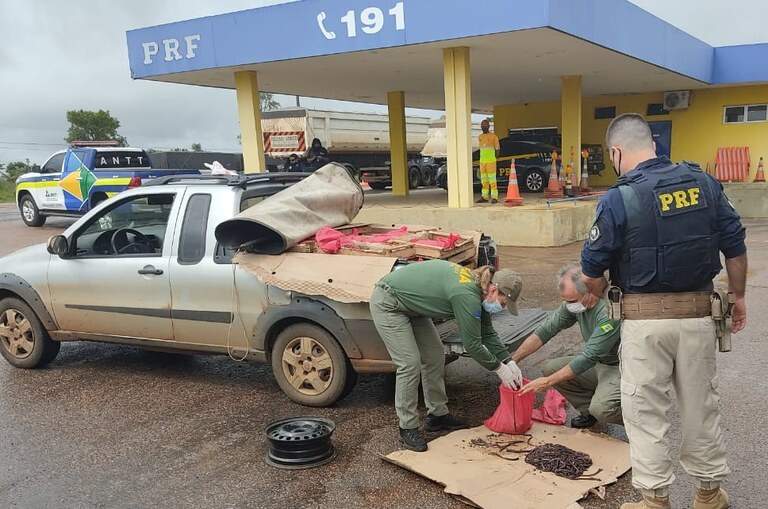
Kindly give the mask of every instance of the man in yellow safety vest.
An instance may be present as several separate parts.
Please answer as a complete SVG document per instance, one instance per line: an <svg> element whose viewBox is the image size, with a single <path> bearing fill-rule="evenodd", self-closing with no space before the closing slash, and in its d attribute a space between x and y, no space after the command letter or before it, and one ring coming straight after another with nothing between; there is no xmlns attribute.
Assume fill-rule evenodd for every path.
<svg viewBox="0 0 768 509"><path fill-rule="evenodd" d="M490 132L490 121L486 119L481 122L482 133L479 137L480 158L479 160L480 176L482 187L482 195L478 203L490 201L494 204L498 202L499 195L497 185L497 180L496 153L500 148L499 140L495 133Z"/></svg>

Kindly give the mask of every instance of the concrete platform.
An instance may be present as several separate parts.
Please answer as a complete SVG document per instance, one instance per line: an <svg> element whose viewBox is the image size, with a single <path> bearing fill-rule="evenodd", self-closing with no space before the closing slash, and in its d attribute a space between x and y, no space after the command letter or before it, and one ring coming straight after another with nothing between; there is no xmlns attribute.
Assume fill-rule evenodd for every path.
<svg viewBox="0 0 768 509"><path fill-rule="evenodd" d="M559 246L585 239L593 223L597 199L548 205L542 194L523 194L524 204L518 207L505 207L500 203L496 205L482 204L469 209L450 209L447 205L447 193L441 189L420 189L412 192L408 198L394 197L388 192L367 192L364 206L355 221L388 224L400 224L404 223L433 225L448 229L473 229L480 230L494 238L499 245L510 246L544 247Z"/></svg>
<svg viewBox="0 0 768 509"><path fill-rule="evenodd" d="M731 202L742 217L747 218L768 218L768 183L734 183L730 184L724 184L725 191Z"/></svg>

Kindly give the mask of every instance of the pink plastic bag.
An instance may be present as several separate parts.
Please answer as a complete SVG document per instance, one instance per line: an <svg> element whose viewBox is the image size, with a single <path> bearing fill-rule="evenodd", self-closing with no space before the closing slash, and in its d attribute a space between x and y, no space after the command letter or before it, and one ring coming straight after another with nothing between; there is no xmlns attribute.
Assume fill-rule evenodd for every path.
<svg viewBox="0 0 768 509"><path fill-rule="evenodd" d="M533 406L535 399L535 393L533 392L521 395L519 392L500 384L499 388L500 396L500 403L493 415L484 422L485 426L491 430L498 433L519 434L527 432L532 427L532 420ZM525 385L529 381L524 379L523 384Z"/></svg>
<svg viewBox="0 0 768 509"><path fill-rule="evenodd" d="M556 389L549 389L546 393L544 401L541 407L533 410L532 416L533 420L550 424L563 425L567 419L566 404L566 399Z"/></svg>

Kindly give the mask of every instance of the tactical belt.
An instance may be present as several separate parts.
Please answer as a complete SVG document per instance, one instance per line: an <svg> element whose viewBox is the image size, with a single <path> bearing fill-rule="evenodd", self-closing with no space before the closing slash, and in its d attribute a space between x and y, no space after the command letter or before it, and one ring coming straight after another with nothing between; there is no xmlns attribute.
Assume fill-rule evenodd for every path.
<svg viewBox="0 0 768 509"><path fill-rule="evenodd" d="M684 293L623 294L621 309L622 318L630 320L679 319L698 318L711 316L712 312L711 292L688 292Z"/></svg>

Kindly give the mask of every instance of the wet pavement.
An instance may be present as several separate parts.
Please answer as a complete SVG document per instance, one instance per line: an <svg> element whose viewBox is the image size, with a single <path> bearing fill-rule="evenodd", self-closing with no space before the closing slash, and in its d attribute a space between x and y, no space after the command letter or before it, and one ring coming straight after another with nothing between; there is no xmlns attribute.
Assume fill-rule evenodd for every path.
<svg viewBox="0 0 768 509"><path fill-rule="evenodd" d="M310 409L292 403L280 392L268 366L238 364L226 358L153 353L134 348L88 343L63 344L59 357L46 369L29 371L15 369L0 361L0 507L22 508L223 507L295 508L314 507L462 508L467 506L443 494L441 487L381 460L380 456L397 449L392 376L363 376L351 395L331 409ZM719 356L723 414L733 474L728 484L736 508L763 507L768 497L768 453L763 436L768 420L768 382L761 376L768 361L765 344L768 316L760 310L768 298L768 222L752 223L749 238L751 261L748 330L734 337L734 352ZM266 446L262 431L270 421L296 415L316 415L333 419L338 427L333 439L340 453L333 463L315 470L288 472L265 466ZM520 270L525 277L524 306L552 308L557 302L553 274L563 262L578 258L579 245L556 248L502 248L502 264ZM464 358L446 368L451 409L478 425L497 405L495 377ZM43 242L72 221L54 218L42 229L27 228L0 205L0 255L35 242ZM522 366L527 375L536 377L540 360L579 349L576 331L567 331ZM627 475L609 489L607 503L592 497L582 504L588 508L614 508L633 497ZM679 507L688 507L691 484L682 472L672 495Z"/></svg>

